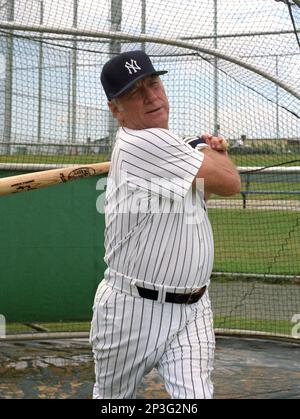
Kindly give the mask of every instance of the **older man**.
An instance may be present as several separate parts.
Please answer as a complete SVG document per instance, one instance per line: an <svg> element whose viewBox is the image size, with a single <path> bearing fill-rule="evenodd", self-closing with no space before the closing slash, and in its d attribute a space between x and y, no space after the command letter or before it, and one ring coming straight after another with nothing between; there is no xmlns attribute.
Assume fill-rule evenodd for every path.
<svg viewBox="0 0 300 419"><path fill-rule="evenodd" d="M210 302L208 290L214 255L213 238L205 201L211 193L227 197L240 191L240 179L237 171L223 147L221 138L207 135L190 143L198 145L196 150L169 129L169 104L160 76L167 71L155 71L149 57L143 51L130 51L116 56L104 65L101 76L101 81L108 99L108 106L120 125L112 155L106 195L105 215L106 219L105 258L108 267L96 293L91 331L91 341L94 353L96 381L94 388L94 398L134 398L138 384L146 373L156 366L164 380L166 389L172 398L213 398L213 385L211 379L215 343Z"/></svg>

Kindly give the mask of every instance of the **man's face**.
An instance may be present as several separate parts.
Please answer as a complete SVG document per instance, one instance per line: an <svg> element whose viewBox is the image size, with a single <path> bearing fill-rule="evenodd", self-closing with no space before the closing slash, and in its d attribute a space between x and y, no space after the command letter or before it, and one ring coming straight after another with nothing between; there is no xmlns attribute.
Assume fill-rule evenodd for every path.
<svg viewBox="0 0 300 419"><path fill-rule="evenodd" d="M159 76L148 76L141 80L137 81L131 89L119 96L116 103L109 102L109 106L114 115L122 126L136 130L150 128L163 128L168 129L169 103Z"/></svg>

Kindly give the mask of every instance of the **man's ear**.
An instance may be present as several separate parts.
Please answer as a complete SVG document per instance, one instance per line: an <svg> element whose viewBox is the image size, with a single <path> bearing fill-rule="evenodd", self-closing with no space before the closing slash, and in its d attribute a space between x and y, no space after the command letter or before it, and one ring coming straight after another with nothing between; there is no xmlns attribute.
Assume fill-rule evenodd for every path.
<svg viewBox="0 0 300 419"><path fill-rule="evenodd" d="M114 101L108 101L108 105L110 109L110 110L115 118L120 121L121 118L122 120L121 109Z"/></svg>

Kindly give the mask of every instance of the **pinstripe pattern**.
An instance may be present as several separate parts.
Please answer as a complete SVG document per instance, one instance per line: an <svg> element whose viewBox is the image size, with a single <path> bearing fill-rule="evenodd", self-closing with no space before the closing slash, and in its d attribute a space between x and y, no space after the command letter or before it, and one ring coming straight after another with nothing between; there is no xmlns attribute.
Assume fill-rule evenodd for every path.
<svg viewBox="0 0 300 419"><path fill-rule="evenodd" d="M209 297L207 291L198 303L190 305L163 303L165 292L188 292L204 285L209 285L214 253L212 232L204 201L200 192L195 191L202 211L191 216L185 211L178 211L184 203L186 211L191 209L191 203L188 199L192 183L203 161L203 154L194 150L171 132L163 129L151 129L139 131L120 128L112 156L107 188L105 212L106 224L105 243L106 251L105 260L108 267L96 293L90 339L93 346L96 380L94 391L94 398L134 398L137 385L146 373L156 366L165 381L167 390L173 398L212 398L213 388L210 377L214 352L214 338ZM159 301L140 298L135 285L135 281L146 288L159 290Z"/></svg>
<svg viewBox="0 0 300 419"><path fill-rule="evenodd" d="M137 387L144 375L156 366L164 379L167 390L172 398L182 399L189 398L211 398L213 394L213 386L211 380L212 363L214 352L214 337L211 312L208 293L197 303L192 305L163 304L153 301L134 297L116 291L103 282L100 286L96 295L91 333L91 337L95 358L96 383L94 389L94 398L134 398Z"/></svg>
<svg viewBox="0 0 300 419"><path fill-rule="evenodd" d="M106 224L106 234L105 239L106 253L105 260L109 267L128 276L157 284L178 287L199 287L209 282L213 261L213 241L211 228L203 199L201 203L204 212L203 221L192 225L186 222L186 214L175 212L177 199L182 200L191 188L191 184L201 165L204 155L194 150L173 134L166 130L156 129L137 131L121 128L118 133L116 145L111 159L110 182L107 187ZM159 184L159 179L165 179L164 184L157 199L160 203L161 213L151 213L151 198L153 201L152 184ZM131 204L135 201L135 211L125 211ZM170 201L170 190L175 199ZM132 184L136 188L131 190Z"/></svg>

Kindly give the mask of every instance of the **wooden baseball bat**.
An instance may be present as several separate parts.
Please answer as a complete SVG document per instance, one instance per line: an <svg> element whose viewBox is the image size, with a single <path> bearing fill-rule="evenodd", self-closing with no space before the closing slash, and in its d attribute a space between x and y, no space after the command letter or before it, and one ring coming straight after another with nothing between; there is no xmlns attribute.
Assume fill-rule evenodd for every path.
<svg viewBox="0 0 300 419"><path fill-rule="evenodd" d="M37 172L30 173L2 178L0 180L0 196L23 192L46 187L52 185L62 183L81 178L103 174L108 172L110 167L110 162L105 162L101 163L95 163L84 165L77 165Z"/></svg>

